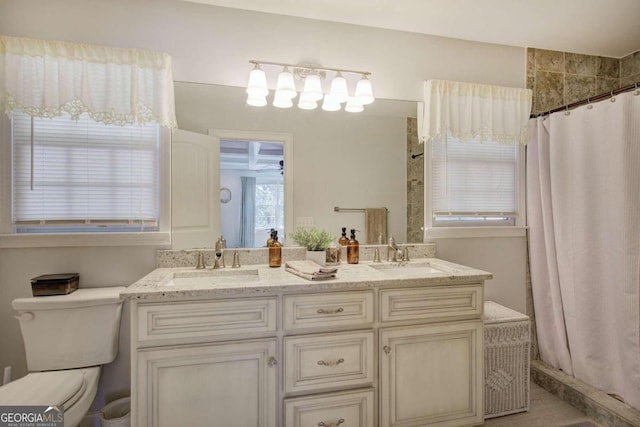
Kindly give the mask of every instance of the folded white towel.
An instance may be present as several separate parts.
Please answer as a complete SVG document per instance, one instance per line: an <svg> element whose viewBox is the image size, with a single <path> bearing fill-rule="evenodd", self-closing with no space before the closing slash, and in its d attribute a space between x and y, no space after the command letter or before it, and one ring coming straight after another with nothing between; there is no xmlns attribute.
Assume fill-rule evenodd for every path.
<svg viewBox="0 0 640 427"><path fill-rule="evenodd" d="M310 260L306 260L304 261L288 261L285 265L287 271L300 277L302 277L308 280L325 280L335 278L338 268L336 267L322 267Z"/></svg>

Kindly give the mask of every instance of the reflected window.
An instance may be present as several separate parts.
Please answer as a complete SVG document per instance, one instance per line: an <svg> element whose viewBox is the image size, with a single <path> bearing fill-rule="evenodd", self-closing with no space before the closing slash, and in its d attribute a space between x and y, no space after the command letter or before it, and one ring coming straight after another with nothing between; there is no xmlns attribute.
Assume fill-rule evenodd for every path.
<svg viewBox="0 0 640 427"><path fill-rule="evenodd" d="M255 191L255 241L259 243L263 240L267 239L272 228L277 230L281 241L284 234L284 185L281 178L267 178L257 177ZM264 246L260 244L256 246Z"/></svg>

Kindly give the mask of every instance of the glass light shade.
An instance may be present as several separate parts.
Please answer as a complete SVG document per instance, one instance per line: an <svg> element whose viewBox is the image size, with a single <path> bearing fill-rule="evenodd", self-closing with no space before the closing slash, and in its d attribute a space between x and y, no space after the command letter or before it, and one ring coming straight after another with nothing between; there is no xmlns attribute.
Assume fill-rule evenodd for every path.
<svg viewBox="0 0 640 427"><path fill-rule="evenodd" d="M317 101L311 96L305 92L301 92L298 103L298 108L307 110L311 110L317 108Z"/></svg>
<svg viewBox="0 0 640 427"><path fill-rule="evenodd" d="M326 94L324 98L322 106L322 110L327 111L338 111L342 108L341 107L340 103L336 97L331 94Z"/></svg>
<svg viewBox="0 0 640 427"><path fill-rule="evenodd" d="M343 103L347 101L349 96L348 91L347 83L345 79L339 71L331 82L330 93L339 103Z"/></svg>
<svg viewBox="0 0 640 427"><path fill-rule="evenodd" d="M267 96L269 91L268 90L266 75L264 71L256 64L254 69L250 73L246 91L249 96L254 98L262 96Z"/></svg>
<svg viewBox="0 0 640 427"><path fill-rule="evenodd" d="M279 90L276 90L274 97L273 104L274 107L281 108L289 108L293 106L292 98L291 98L287 92L283 92Z"/></svg>
<svg viewBox="0 0 640 427"><path fill-rule="evenodd" d="M349 98L345 107L345 111L350 112L361 112L365 109L364 108L362 104L358 98L354 97L349 97Z"/></svg>
<svg viewBox="0 0 640 427"><path fill-rule="evenodd" d="M366 75L357 82L355 91L354 96L359 99L362 105L367 105L372 103L375 99L373 95L371 82Z"/></svg>
<svg viewBox="0 0 640 427"><path fill-rule="evenodd" d="M291 99L297 95L297 90L296 92L294 77L286 66L283 71L279 73L277 80L276 89L277 93L281 93L281 96L287 96Z"/></svg>
<svg viewBox="0 0 640 427"><path fill-rule="evenodd" d="M323 94L322 89L320 78L317 74L309 74L305 79L303 93L309 94L307 96L315 101L319 101L323 98Z"/></svg>
<svg viewBox="0 0 640 427"><path fill-rule="evenodd" d="M255 96L251 94L249 94L246 103L249 105L259 107L265 106L267 105L266 96Z"/></svg>

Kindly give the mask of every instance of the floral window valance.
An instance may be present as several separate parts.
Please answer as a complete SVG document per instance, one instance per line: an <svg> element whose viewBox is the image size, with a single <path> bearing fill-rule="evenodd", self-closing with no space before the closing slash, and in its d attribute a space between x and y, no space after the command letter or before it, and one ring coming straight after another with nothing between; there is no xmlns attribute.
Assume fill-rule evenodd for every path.
<svg viewBox="0 0 640 427"><path fill-rule="evenodd" d="M429 80L424 83L424 103L418 104L418 125L419 141L423 142L447 136L463 141L475 140L508 143L519 142L523 144L527 142L528 122L531 109L532 91L527 89L440 80Z"/></svg>
<svg viewBox="0 0 640 427"><path fill-rule="evenodd" d="M64 42L0 36L0 108L7 113L13 110L19 110L34 117L54 117L69 113L73 119L86 112L96 122L120 125L155 122L170 128L176 127L173 81L170 56L163 53Z"/></svg>

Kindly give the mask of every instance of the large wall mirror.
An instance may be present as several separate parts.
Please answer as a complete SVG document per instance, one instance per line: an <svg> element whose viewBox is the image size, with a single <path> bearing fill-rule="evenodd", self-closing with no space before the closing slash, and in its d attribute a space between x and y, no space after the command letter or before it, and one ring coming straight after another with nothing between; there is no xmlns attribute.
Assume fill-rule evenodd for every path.
<svg viewBox="0 0 640 427"><path fill-rule="evenodd" d="M264 246L268 237L266 228L284 228L284 237L279 230L279 235L285 244L294 244L286 239L298 225L314 225L339 236L341 226L365 231L363 211L334 212L334 207L362 209L372 207L385 207L389 208L388 231L399 242L406 242L407 205L407 117L415 117L416 102L378 99L361 113L327 112L321 110L279 109L272 106L260 107L247 106L245 88L177 82L175 86L177 119L180 129L204 137L203 143L216 148L206 154L212 163L212 172L201 175L208 185L194 185L190 179L173 181L172 197L182 205L174 206L172 222L178 224L184 235L190 234L190 240L180 240L174 225L174 248L197 247L211 247L220 234L224 235L229 247ZM240 206L242 181L238 175L256 178L256 183L263 181L258 198L263 200L276 198L274 204L283 204L284 218L270 208L257 208L262 213L254 214L253 244L240 240L241 220ZM174 164L173 176L204 162L205 148L201 148ZM282 144L283 157L282 180L282 197L275 193L277 184L269 184L268 176L281 173L276 165L277 144ZM202 196L205 190L215 199L211 205L206 204ZM228 189L231 197L228 203L219 202L221 197L228 198L228 193L220 194L221 187ZM193 207L210 210L211 215L196 215ZM232 182L227 182L226 175L237 177ZM195 219L201 222L201 227L190 223Z"/></svg>

